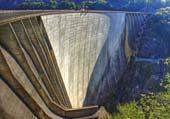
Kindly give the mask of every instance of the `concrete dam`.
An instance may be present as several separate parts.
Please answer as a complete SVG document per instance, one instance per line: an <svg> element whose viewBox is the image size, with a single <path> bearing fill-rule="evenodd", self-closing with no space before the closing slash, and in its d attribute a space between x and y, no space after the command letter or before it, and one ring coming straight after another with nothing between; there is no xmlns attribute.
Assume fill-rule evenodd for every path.
<svg viewBox="0 0 170 119"><path fill-rule="evenodd" d="M114 87L126 68L130 58L134 53L135 46L133 46L131 41L136 38L141 26L146 20L148 15L146 13L113 11L89 11L86 13L79 11L64 11L9 11L0 13L0 92L0 110L2 114L0 118L5 119L48 119L71 118L97 118L100 107L114 91Z"/></svg>

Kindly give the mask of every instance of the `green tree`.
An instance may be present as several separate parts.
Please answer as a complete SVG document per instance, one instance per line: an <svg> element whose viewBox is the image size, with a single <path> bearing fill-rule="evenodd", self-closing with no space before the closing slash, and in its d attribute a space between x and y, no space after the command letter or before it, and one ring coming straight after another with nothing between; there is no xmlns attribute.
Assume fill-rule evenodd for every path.
<svg viewBox="0 0 170 119"><path fill-rule="evenodd" d="M170 119L170 75L168 72L167 74L163 80L161 81L160 86L162 90L160 92L154 93L149 93L143 96L140 101L139 104L141 108L142 106L143 111L145 115L145 119ZM170 59L167 59L165 62L165 64L169 65L170 63Z"/></svg>
<svg viewBox="0 0 170 119"><path fill-rule="evenodd" d="M139 105L141 106L139 107L142 107L144 115L145 115L145 119L163 119L161 118L162 116L162 111L163 113L165 108L163 107L162 100L163 100L162 97L159 97L163 94L156 94L150 93L152 94L148 94L143 97L140 101Z"/></svg>
<svg viewBox="0 0 170 119"><path fill-rule="evenodd" d="M170 90L170 73L167 73L167 74L164 79L161 83L162 84L160 84L162 88L169 92Z"/></svg>
<svg viewBox="0 0 170 119"><path fill-rule="evenodd" d="M42 0L31 1L29 0L25 0L18 5L22 8L32 8L30 9L34 8L32 9L37 8L43 8L49 5Z"/></svg>
<svg viewBox="0 0 170 119"><path fill-rule="evenodd" d="M161 81L160 86L162 90L159 91L161 92L150 92L146 94L141 94L141 96L142 96L140 100L136 102L137 101L134 101L128 104L123 104L118 106L118 110L120 111L113 115L109 115L105 118L108 119L170 119L170 73L167 73L167 74L163 80ZM165 62L165 64L170 65L170 59L167 59Z"/></svg>
<svg viewBox="0 0 170 119"><path fill-rule="evenodd" d="M57 1L55 0L50 0L50 7L54 9L57 7Z"/></svg>
<svg viewBox="0 0 170 119"><path fill-rule="evenodd" d="M105 0L98 0L98 3L102 4L106 4L108 2Z"/></svg>
<svg viewBox="0 0 170 119"><path fill-rule="evenodd" d="M119 112L113 115L109 115L105 118L108 119L144 119L144 114L141 107L137 106L137 103L134 101L129 104L122 104L118 106L118 108Z"/></svg>

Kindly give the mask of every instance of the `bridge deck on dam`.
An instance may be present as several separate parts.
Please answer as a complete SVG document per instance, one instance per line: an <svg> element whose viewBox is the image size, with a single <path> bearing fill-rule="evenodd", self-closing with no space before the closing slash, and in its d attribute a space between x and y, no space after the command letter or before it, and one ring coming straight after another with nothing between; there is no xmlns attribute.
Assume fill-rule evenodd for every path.
<svg viewBox="0 0 170 119"><path fill-rule="evenodd" d="M109 11L92 11L90 10L87 12L63 10L53 11L52 10L44 11L38 10L40 11L0 11L0 78L1 80L0 85L5 88L0 92L2 94L10 91L10 95L0 95L0 102L4 102L4 98L7 106L1 105L0 109L7 115L17 119L18 116L23 117L26 112L28 116L24 117L25 119L36 118L55 119L67 117L72 118L81 118L91 116L96 117L96 113L99 109L97 105L101 105L113 91L117 81L121 76L133 51L133 46L131 46L131 40L136 38L140 27L146 20L148 14L135 12ZM14 114L6 109L8 108L13 109L18 105L17 110L23 110L23 114L18 113ZM11 104L11 98L15 98L14 104Z"/></svg>

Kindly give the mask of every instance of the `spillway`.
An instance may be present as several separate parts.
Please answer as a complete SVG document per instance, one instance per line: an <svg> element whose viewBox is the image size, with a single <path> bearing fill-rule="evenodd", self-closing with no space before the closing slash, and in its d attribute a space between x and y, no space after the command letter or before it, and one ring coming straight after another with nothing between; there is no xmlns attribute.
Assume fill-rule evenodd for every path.
<svg viewBox="0 0 170 119"><path fill-rule="evenodd" d="M31 12L27 12L17 13L17 16L8 14L2 14L0 18L0 79L2 79L2 83L0 82L4 87L3 93L7 92L5 88L8 87L8 92L12 92L17 95L13 96L17 100L13 103L20 105L17 110L23 109L23 112L28 114L27 118L41 118L50 119L67 117L70 118L80 118L93 115L98 111L98 105L102 105L113 92L116 84L122 75L131 56L135 47L131 41L135 38L139 28L144 21L147 15L142 13L117 12L109 11L90 11L86 13L79 11L37 11ZM7 111L5 107L2 107L3 111ZM13 118L17 118L16 114Z"/></svg>

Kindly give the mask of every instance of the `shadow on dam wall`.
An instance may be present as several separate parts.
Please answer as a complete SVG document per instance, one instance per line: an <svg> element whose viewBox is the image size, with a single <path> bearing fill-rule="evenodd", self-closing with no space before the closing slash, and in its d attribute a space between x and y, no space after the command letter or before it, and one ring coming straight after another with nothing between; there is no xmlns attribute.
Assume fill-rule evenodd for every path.
<svg viewBox="0 0 170 119"><path fill-rule="evenodd" d="M98 104L99 105L103 105L108 99L108 97L114 93L116 83L122 74L124 70L126 67L127 61L125 53L125 30L124 32L125 26L125 14L114 15L112 14L106 14L111 20L110 19L111 24L109 28L107 39L103 45L102 49L101 49L95 65L91 76L89 82L86 95L84 102L84 106L90 105L94 105ZM116 18L113 17L117 16L116 17Z"/></svg>
<svg viewBox="0 0 170 119"><path fill-rule="evenodd" d="M103 101L107 99L109 95L113 93L117 80L119 79L125 68L127 63L125 52L125 44L126 36L125 32L126 18L126 13L89 13L82 15L79 13L73 13L71 14L62 14L43 16L42 19L57 60L67 91L73 107L79 107L84 106L104 103Z"/></svg>

